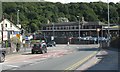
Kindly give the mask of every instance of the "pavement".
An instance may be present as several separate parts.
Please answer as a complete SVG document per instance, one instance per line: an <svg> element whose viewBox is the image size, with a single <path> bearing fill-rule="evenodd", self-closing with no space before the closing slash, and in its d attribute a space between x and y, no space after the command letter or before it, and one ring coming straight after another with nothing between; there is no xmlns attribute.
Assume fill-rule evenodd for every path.
<svg viewBox="0 0 120 72"><path fill-rule="evenodd" d="M109 48L111 49L102 49L98 54L93 57L88 61L78 68L77 70L82 70L86 72L92 71L90 72L94 71L98 71L102 70L102 72L105 71L105 72L108 71L114 71L112 72L116 71L114 72L120 72L118 65L120 65L120 64L117 63L119 63L118 60L118 53L119 53L117 49Z"/></svg>

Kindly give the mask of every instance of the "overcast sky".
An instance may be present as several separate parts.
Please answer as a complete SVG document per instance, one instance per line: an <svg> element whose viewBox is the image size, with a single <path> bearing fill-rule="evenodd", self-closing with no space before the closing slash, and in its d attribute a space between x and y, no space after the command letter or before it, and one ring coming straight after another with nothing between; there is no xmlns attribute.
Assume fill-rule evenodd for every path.
<svg viewBox="0 0 120 72"><path fill-rule="evenodd" d="M107 2L107 0L46 0L44 1L56 2L66 3L75 2L97 2L98 1ZM109 0L109 2L115 2L113 3L120 2L120 0Z"/></svg>

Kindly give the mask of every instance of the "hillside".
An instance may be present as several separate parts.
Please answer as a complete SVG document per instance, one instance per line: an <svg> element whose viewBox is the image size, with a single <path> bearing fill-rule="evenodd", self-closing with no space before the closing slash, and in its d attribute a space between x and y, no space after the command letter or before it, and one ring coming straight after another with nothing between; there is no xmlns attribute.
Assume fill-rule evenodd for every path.
<svg viewBox="0 0 120 72"><path fill-rule="evenodd" d="M64 4L57 2L59 3L45 2L23 2L25 3L19 2L4 2L2 8L3 6L3 12L6 18L10 19L11 20L16 24L17 18L17 10L20 10L19 15L20 19L20 23L25 30L26 28L26 31L31 32L35 32L33 31L39 30L41 25L39 24L47 24L48 20L50 22L60 22L57 20L61 17L66 18L70 21L76 21L78 20L77 16L84 17L85 19L85 21L101 21L107 23L107 4L102 2L84 3L80 2L82 3L72 3ZM110 4L110 23L120 23L120 3L115 3L117 4L111 3Z"/></svg>

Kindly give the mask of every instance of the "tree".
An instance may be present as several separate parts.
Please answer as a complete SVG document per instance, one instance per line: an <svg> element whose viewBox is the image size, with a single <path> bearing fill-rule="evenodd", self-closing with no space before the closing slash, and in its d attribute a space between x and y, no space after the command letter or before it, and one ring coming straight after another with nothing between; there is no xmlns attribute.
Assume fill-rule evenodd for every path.
<svg viewBox="0 0 120 72"><path fill-rule="evenodd" d="M30 32L34 32L36 30L40 29L40 24L47 24L48 20L51 22L59 22L58 19L58 18L63 17L67 18L70 22L73 21L77 21L76 15L77 16L83 17L82 16L85 18L85 21L98 21L107 22L107 14L108 16L107 11L107 3L102 2L98 2L84 3L83 2L77 3L72 3L64 4L57 2L58 3L46 2L38 2L40 3L34 2L23 2L25 3L21 2L14 2L10 3L4 2L2 8L3 6L3 13L5 14L6 18L10 19L12 15L12 17L13 21L11 21L15 24L16 24L17 18L17 11L19 8L20 12L20 23L25 30L26 28L26 31ZM120 3L115 3L117 4L110 2L110 23L120 23ZM32 28L31 26L35 27L34 28L34 30L30 29Z"/></svg>

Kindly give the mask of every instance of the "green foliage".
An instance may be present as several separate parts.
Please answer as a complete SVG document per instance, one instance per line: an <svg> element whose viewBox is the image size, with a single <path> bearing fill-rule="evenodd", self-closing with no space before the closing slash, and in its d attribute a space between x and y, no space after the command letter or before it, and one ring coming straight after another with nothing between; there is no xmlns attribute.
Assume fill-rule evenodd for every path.
<svg viewBox="0 0 120 72"><path fill-rule="evenodd" d="M25 31L31 32L35 32L35 31L40 29L41 24L47 24L48 20L52 23L53 22L55 23L60 21L58 19L62 17L65 18L66 18L70 21L78 21L77 16L80 16L80 18L84 16L85 20L88 21L100 21L108 23L107 22L107 17L108 15L107 10L108 12L107 7L107 3L99 2L84 3L80 2L82 3L72 3L64 4L57 2L58 3L46 2L23 2L25 3L19 2L12 2L10 3L4 2L2 8L3 6L3 13L4 13L6 18L10 19L12 16L13 21L12 22L16 24L17 18L17 11L19 8L20 12L19 11L20 15L20 23L21 23L23 28L27 30ZM120 3L117 3L115 4L111 2L109 5L110 5L110 23L120 23Z"/></svg>
<svg viewBox="0 0 120 72"><path fill-rule="evenodd" d="M10 39L12 43L16 44L18 44L16 43L21 44L20 38L19 40L17 37L14 37Z"/></svg>
<svg viewBox="0 0 120 72"><path fill-rule="evenodd" d="M110 45L111 47L116 48L120 48L119 42L120 44L120 38L119 37L115 37L111 40Z"/></svg>

